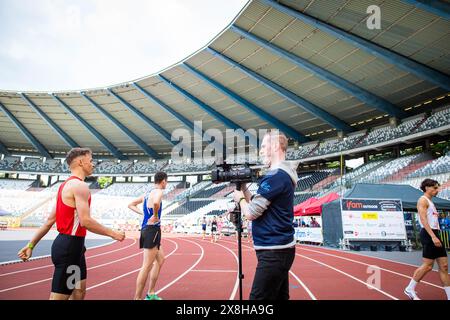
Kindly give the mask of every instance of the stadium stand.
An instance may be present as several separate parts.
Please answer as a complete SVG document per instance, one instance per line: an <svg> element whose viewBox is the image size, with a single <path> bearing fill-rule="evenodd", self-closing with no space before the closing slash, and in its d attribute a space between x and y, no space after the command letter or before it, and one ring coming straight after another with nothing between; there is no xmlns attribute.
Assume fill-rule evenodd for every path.
<svg viewBox="0 0 450 320"><path fill-rule="evenodd" d="M440 157L433 161L432 161L423 167L410 174L409 177L413 178L414 177L427 176L450 172L450 154L447 154L447 155Z"/></svg>
<svg viewBox="0 0 450 320"><path fill-rule="evenodd" d="M24 161L21 162L17 165L16 170L19 171L34 172L40 172L43 164L41 159L37 158L25 158Z"/></svg>
<svg viewBox="0 0 450 320"><path fill-rule="evenodd" d="M209 204L214 202L214 200L192 200L185 202L179 206L172 210L166 213L166 215L185 215L194 212L203 207Z"/></svg>
<svg viewBox="0 0 450 320"><path fill-rule="evenodd" d="M0 189L5 190L25 190L29 188L33 182L32 180L26 180L8 179L0 179Z"/></svg>
<svg viewBox="0 0 450 320"><path fill-rule="evenodd" d="M222 183L220 184L213 184L207 187L196 193L191 197L193 198L210 198L210 197L224 189L228 186L228 183Z"/></svg>
<svg viewBox="0 0 450 320"><path fill-rule="evenodd" d="M14 157L8 156L1 160L0 163L0 170L9 171L14 171L14 170L17 164L18 165L20 161L20 157Z"/></svg>
<svg viewBox="0 0 450 320"><path fill-rule="evenodd" d="M302 192L300 193L295 193L294 196L294 206L305 201L310 198L315 197L318 195L318 192Z"/></svg>
<svg viewBox="0 0 450 320"><path fill-rule="evenodd" d="M118 196L127 197L137 197L149 192L153 187L153 183L113 183L113 184L102 190L97 194L101 195ZM168 194L175 188L178 183L168 183L167 187L164 191L164 194Z"/></svg>
<svg viewBox="0 0 450 320"><path fill-rule="evenodd" d="M172 162L165 167L165 171L169 173L193 172L203 171L207 171L210 170L212 163L213 165L214 160L212 159L205 159L204 161L200 160L196 160L189 162L184 162L180 161Z"/></svg>
<svg viewBox="0 0 450 320"><path fill-rule="evenodd" d="M39 170L42 172L52 173L61 171L61 161L56 159L46 159L46 160L41 166Z"/></svg>
<svg viewBox="0 0 450 320"><path fill-rule="evenodd" d="M296 191L300 191L311 190L314 185L327 178L334 170L332 169L323 169L325 170L307 172L301 173L298 175L299 179L297 185Z"/></svg>
<svg viewBox="0 0 450 320"><path fill-rule="evenodd" d="M375 170L374 170L362 178L355 179L354 183L355 182L365 182L376 183L381 181L387 177L396 174L398 171L421 158L422 154L418 154L416 155L412 155L398 158L390 161L381 166Z"/></svg>

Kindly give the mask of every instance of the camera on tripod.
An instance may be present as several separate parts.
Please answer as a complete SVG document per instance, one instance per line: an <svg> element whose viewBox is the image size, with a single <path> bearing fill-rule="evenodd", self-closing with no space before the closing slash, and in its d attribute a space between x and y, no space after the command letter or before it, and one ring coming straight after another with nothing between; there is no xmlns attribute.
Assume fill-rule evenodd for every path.
<svg viewBox="0 0 450 320"><path fill-rule="evenodd" d="M216 167L212 170L211 175L212 182L215 183L229 182L237 184L252 182L256 182L260 176L261 168L254 165L248 163L242 164L228 164L225 162L220 164L216 164Z"/></svg>
<svg viewBox="0 0 450 320"><path fill-rule="evenodd" d="M241 185L244 183L256 182L259 178L261 174L262 167L247 163L241 164L228 164L226 162L217 164L216 162L216 167L212 170L211 175L212 182L215 183L230 182L236 184L236 189L241 191ZM240 208L237 203L233 210L229 214L229 219L236 227L239 231L241 228L241 212Z"/></svg>
<svg viewBox="0 0 450 320"><path fill-rule="evenodd" d="M236 189L240 191L243 183L256 182L262 174L262 166L250 165L249 163L241 164L235 164L219 163L216 160L216 165L211 174L212 182L215 183L230 182L236 184ZM233 223L237 229L238 249L238 268L239 286L240 300L242 300L242 281L244 278L242 271L242 250L241 246L242 228L241 210L239 204L236 202L234 209L229 214L229 221Z"/></svg>

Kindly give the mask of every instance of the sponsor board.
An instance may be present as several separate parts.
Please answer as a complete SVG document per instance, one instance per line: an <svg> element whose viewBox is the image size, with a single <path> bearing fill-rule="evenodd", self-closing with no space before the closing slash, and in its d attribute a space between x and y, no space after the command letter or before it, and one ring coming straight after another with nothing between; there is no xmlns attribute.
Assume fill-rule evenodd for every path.
<svg viewBox="0 0 450 320"><path fill-rule="evenodd" d="M295 228L295 233L296 239L297 241L306 242L323 243L322 228L313 228L297 227L299 228Z"/></svg>
<svg viewBox="0 0 450 320"><path fill-rule="evenodd" d="M344 239L355 240L402 240L406 239L406 230L402 204L401 200L395 199L341 199L341 207L342 221L344 229Z"/></svg>

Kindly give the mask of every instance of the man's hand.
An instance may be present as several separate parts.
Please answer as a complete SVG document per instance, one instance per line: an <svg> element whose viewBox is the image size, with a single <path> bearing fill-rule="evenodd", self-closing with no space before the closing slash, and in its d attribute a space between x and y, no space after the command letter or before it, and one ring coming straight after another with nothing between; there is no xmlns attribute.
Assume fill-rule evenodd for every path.
<svg viewBox="0 0 450 320"><path fill-rule="evenodd" d="M18 253L19 258L23 260L23 261L27 261L32 255L32 249L27 246L23 247Z"/></svg>
<svg viewBox="0 0 450 320"><path fill-rule="evenodd" d="M118 232L118 231L113 230L113 233L111 237L115 240L119 241L123 241L125 238L125 232L121 231Z"/></svg>
<svg viewBox="0 0 450 320"><path fill-rule="evenodd" d="M436 238L438 237L433 237L432 240L435 246L438 247L442 247L442 243L441 243L440 239Z"/></svg>
<svg viewBox="0 0 450 320"><path fill-rule="evenodd" d="M149 225L153 225L159 222L160 221L158 217L154 215L152 215L147 224Z"/></svg>
<svg viewBox="0 0 450 320"><path fill-rule="evenodd" d="M234 195L233 197L235 202L238 203L239 203L239 202L241 198L245 198L244 193L241 191L236 190L234 191Z"/></svg>

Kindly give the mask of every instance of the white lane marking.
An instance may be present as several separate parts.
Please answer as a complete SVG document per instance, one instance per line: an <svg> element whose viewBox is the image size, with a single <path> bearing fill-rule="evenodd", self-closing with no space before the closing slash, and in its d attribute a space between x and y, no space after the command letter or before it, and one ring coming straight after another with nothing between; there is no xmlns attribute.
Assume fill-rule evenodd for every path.
<svg viewBox="0 0 450 320"><path fill-rule="evenodd" d="M313 252L334 257L352 262L363 265L368 266L372 266L375 264L370 264L359 261L344 257L332 254L314 250L303 248L299 249L302 250L309 251ZM395 272L395 271L377 266L379 269L400 276L410 279L412 279L412 277L401 273ZM444 289L443 287L426 281L421 280L420 283L426 284L437 288ZM394 263L398 262L392 261L390 262Z"/></svg>
<svg viewBox="0 0 450 320"><path fill-rule="evenodd" d="M315 262L319 264L327 267L350 278L362 284L367 287L370 287L375 290L390 298L394 300L399 300L399 299L376 287L353 276L341 270L319 261L300 254L295 253L297 254L296 255Z"/></svg>
<svg viewBox="0 0 450 320"><path fill-rule="evenodd" d="M53 267L55 265L51 264L48 264L48 265L26 269L16 271L2 274L0 274L0 277L15 274L22 273L24 272L37 270L42 269L49 267ZM135 241L131 244L125 247L106 252L91 256L86 257L86 261L87 260L91 258L100 256L108 254L126 249L132 246L136 243L136 239L133 240ZM87 249L90 250L94 248L94 247ZM116 242L114 241L109 244ZM31 260L32 259L28 260L31 261Z"/></svg>
<svg viewBox="0 0 450 320"><path fill-rule="evenodd" d="M131 271L116 277L87 288L87 291L104 285L112 282L117 280L134 273L139 271L142 268L137 268L139 269L133 270ZM166 254L166 258L170 257L177 249L178 251L178 245L176 242L169 239L164 239L175 244L175 249L167 255ZM141 254L143 253L141 252L140 252Z"/></svg>
<svg viewBox="0 0 450 320"><path fill-rule="evenodd" d="M311 298L313 300L317 300L317 299L311 291L299 278L294 272L290 271L289 272L299 283L305 290ZM241 245L251 249L251 250L248 251L254 251L254 249L247 245L243 244ZM228 243L236 243L230 240L224 240Z"/></svg>

